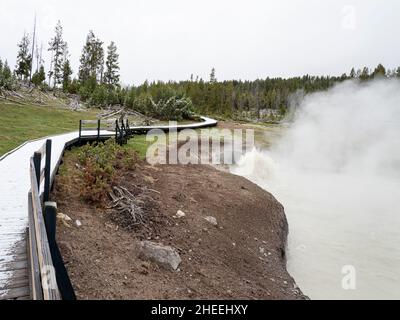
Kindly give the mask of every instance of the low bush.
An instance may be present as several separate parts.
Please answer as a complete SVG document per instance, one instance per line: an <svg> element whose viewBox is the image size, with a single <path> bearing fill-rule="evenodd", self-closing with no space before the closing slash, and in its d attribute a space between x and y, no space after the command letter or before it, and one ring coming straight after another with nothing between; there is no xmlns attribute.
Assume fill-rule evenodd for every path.
<svg viewBox="0 0 400 320"><path fill-rule="evenodd" d="M85 168L82 172L83 187L80 195L86 200L93 202L100 202L106 198L108 193L116 183L117 174L116 173L118 169L134 169L137 157L135 152L120 146L113 140L109 140L109 141L92 146L88 144L80 148L78 152L78 162Z"/></svg>

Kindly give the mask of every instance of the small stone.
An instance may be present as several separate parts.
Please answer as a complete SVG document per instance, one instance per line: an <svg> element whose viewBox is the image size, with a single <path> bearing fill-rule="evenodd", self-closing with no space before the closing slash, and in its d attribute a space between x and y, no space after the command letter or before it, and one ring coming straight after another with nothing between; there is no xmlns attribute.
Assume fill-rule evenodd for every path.
<svg viewBox="0 0 400 320"><path fill-rule="evenodd" d="M204 219L210 223L215 226L218 226L218 222L216 218L211 216L206 217Z"/></svg>
<svg viewBox="0 0 400 320"><path fill-rule="evenodd" d="M75 223L77 227L81 227L82 226L82 222L80 220L76 220Z"/></svg>
<svg viewBox="0 0 400 320"><path fill-rule="evenodd" d="M186 215L183 211L179 210L176 215L177 218L180 219L186 217Z"/></svg>
<svg viewBox="0 0 400 320"><path fill-rule="evenodd" d="M66 222L69 222L73 220L67 215L60 212L57 214L57 218Z"/></svg>

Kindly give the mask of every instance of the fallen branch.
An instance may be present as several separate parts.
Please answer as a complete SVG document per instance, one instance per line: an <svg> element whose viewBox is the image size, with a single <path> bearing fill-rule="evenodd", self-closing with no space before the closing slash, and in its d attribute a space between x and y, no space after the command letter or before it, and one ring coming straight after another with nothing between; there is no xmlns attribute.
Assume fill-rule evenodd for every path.
<svg viewBox="0 0 400 320"><path fill-rule="evenodd" d="M8 97L4 95L5 96L0 96L0 98L1 98L8 101L12 102L16 104L22 105L26 105L25 103L9 98Z"/></svg>
<svg viewBox="0 0 400 320"><path fill-rule="evenodd" d="M114 187L112 192L108 193L113 201L107 209L113 209L113 214L112 212L113 219L124 224L131 225L135 225L144 224L143 209L138 205L143 203L143 202L130 193L126 188L122 187Z"/></svg>

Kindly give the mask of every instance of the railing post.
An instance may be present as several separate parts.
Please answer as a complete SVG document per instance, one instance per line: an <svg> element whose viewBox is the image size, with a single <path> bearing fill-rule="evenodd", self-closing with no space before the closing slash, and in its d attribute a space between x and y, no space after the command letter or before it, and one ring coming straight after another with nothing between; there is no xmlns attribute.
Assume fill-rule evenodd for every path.
<svg viewBox="0 0 400 320"><path fill-rule="evenodd" d="M52 258L53 265L56 272L56 278L59 291L63 300L76 300L76 296L67 271L64 264L62 256L57 244L56 239L56 231L57 209L57 204L54 202L45 202L43 214L50 251Z"/></svg>
<svg viewBox="0 0 400 320"><path fill-rule="evenodd" d="M79 142L80 144L82 133L82 120L80 120L79 123Z"/></svg>
<svg viewBox="0 0 400 320"><path fill-rule="evenodd" d="M36 179L39 191L40 193L40 181L41 167L41 163L42 157L41 153L37 152L35 152L33 158L35 170Z"/></svg>
<svg viewBox="0 0 400 320"><path fill-rule="evenodd" d="M119 141L119 124L118 120L116 120L115 129L115 140L117 144Z"/></svg>
<svg viewBox="0 0 400 320"><path fill-rule="evenodd" d="M57 206L58 205L54 202L45 202L44 207L44 211L43 211L46 229L47 235L49 242L50 243L51 243L55 241L56 229Z"/></svg>
<svg viewBox="0 0 400 320"><path fill-rule="evenodd" d="M97 131L97 141L101 140L100 139L100 133L101 121L99 118L98 121L97 126L98 124Z"/></svg>
<svg viewBox="0 0 400 320"><path fill-rule="evenodd" d="M50 193L50 184L51 160L52 144L52 140L47 140L46 143L46 149L45 168L45 172L44 191L44 202L45 202L49 201Z"/></svg>

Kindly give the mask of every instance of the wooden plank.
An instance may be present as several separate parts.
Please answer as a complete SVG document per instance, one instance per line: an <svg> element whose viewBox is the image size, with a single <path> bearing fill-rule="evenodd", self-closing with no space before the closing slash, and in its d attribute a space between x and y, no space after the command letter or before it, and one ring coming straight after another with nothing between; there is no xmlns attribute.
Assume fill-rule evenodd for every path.
<svg viewBox="0 0 400 320"><path fill-rule="evenodd" d="M28 268L28 264L27 260L23 261L13 261L2 263L0 261L0 271L12 271L16 270L27 269Z"/></svg>
<svg viewBox="0 0 400 320"><path fill-rule="evenodd" d="M25 286L25 287L9 289L4 290L0 290L0 300L13 300L21 298L19 297L24 297L29 296L29 286Z"/></svg>
<svg viewBox="0 0 400 320"><path fill-rule="evenodd" d="M1 237L1 242L13 242L11 241L18 242L23 241L25 238L25 236L23 232L16 232L14 233L2 234Z"/></svg>
<svg viewBox="0 0 400 320"><path fill-rule="evenodd" d="M19 254L11 254L7 256L2 256L0 259L0 264L8 262L11 257L14 262L22 261L28 261L26 251Z"/></svg>
<svg viewBox="0 0 400 320"><path fill-rule="evenodd" d="M28 270L30 269L20 269L22 270L6 271L0 271L0 278L5 278L6 275L7 277L8 278L23 278L27 276L28 274Z"/></svg>
<svg viewBox="0 0 400 320"><path fill-rule="evenodd" d="M12 279L12 280L5 284L2 288L2 290L10 289L14 289L24 287L29 287L29 279L27 275L25 278Z"/></svg>
<svg viewBox="0 0 400 320"><path fill-rule="evenodd" d="M0 276L5 276L8 278L6 279L11 279L13 280L6 280L5 283L13 281L25 280L29 282L29 269L20 269L22 270L10 271L0 272ZM4 286L4 281L3 284Z"/></svg>
<svg viewBox="0 0 400 320"><path fill-rule="evenodd" d="M28 197L28 214L29 218L28 237L28 250L27 250L29 258L28 262L30 270L29 275L31 294L33 300L43 300L43 294L40 281L41 281L37 247L36 239L36 235L34 231L35 224L34 223L32 203L32 194L33 193L29 192Z"/></svg>
<svg viewBox="0 0 400 320"><path fill-rule="evenodd" d="M25 254L27 249L26 247L21 247L23 246L12 249L12 251L7 249L8 250L1 250L0 252L0 256L12 256L21 254Z"/></svg>
<svg viewBox="0 0 400 320"><path fill-rule="evenodd" d="M38 250L38 257L41 274L41 280L43 292L43 298L46 300L59 300L61 299L57 284L56 277L49 246L41 206L38 185L36 181L36 176L33 157L31 158L30 169L32 200L32 210L33 214L37 246Z"/></svg>

